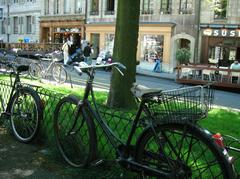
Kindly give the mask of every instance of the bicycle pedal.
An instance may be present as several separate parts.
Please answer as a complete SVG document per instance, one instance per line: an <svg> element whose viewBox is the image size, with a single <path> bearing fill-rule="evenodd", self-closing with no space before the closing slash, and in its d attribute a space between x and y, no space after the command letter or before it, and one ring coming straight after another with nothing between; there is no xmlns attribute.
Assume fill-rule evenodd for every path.
<svg viewBox="0 0 240 179"><path fill-rule="evenodd" d="M96 167L101 165L105 162L104 161L103 159L98 159L100 160L96 160L92 162L91 161L91 166L94 167Z"/></svg>

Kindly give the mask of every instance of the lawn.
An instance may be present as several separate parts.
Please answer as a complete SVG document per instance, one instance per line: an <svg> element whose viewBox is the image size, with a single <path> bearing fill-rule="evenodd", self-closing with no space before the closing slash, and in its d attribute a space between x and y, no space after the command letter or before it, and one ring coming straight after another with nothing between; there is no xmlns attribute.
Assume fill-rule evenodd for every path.
<svg viewBox="0 0 240 179"><path fill-rule="evenodd" d="M69 85L53 85L44 83L40 83L36 81L26 80L22 80L27 83L32 84L39 86L44 87L44 90L40 89L41 96L45 103L44 120L42 126L42 139L48 139L48 143L53 149L53 151L56 151L54 142L52 142L53 138L53 130L52 126L53 112L56 105L59 99L64 95L70 94L74 94L80 97L83 95L83 88L75 87L71 89ZM209 114L207 118L200 121L199 124L213 133L217 133L218 132L224 135L230 135L236 137L240 136L240 112L235 112L230 110L215 108L209 112ZM123 139L126 139L129 128L129 124L133 118L133 114L126 111L113 110L103 107L107 97L107 92L96 92L95 95L97 99L97 103L101 105L101 110L106 117L109 125L115 130L113 131L118 131L118 136ZM99 155L102 158L113 158L115 155L115 153L107 140L103 135L103 131L97 126L97 132L99 145L98 146ZM236 162L237 171L240 171L240 163L238 159ZM240 155L233 152L228 152L232 155L239 157ZM8 77L2 75L1 79L8 80ZM225 143L229 143L232 141L228 138L226 138ZM234 147L240 147L239 143L234 143ZM3 87L0 83L0 89ZM126 119L128 120L122 120L122 118Z"/></svg>

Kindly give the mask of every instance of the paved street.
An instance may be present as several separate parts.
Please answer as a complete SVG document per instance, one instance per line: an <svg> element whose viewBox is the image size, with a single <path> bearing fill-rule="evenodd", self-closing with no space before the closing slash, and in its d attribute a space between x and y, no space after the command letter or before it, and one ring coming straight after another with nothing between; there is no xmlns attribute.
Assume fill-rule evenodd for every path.
<svg viewBox="0 0 240 179"><path fill-rule="evenodd" d="M142 75L137 75L136 79L138 84L144 85L151 88L160 88L164 90L167 90L181 87L183 85L177 83L173 80L163 79L155 77L148 76ZM240 102L240 93L221 90L215 90L215 99L214 104L226 107L232 107L230 108L240 109L239 100ZM110 77L110 72L100 71L100 70L96 72L94 87L99 88L107 90L109 89ZM81 85L85 84L86 74L81 75L83 76L79 76L73 71L71 71L71 74L73 83L81 84Z"/></svg>

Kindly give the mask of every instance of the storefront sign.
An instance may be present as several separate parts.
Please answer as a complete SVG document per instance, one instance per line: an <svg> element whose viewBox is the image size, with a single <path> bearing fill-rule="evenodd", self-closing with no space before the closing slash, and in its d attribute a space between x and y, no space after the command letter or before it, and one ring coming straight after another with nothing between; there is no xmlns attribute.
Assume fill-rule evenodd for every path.
<svg viewBox="0 0 240 179"><path fill-rule="evenodd" d="M222 29L204 29L203 31L203 35L208 36L223 37L240 37L240 32L239 28L238 30Z"/></svg>

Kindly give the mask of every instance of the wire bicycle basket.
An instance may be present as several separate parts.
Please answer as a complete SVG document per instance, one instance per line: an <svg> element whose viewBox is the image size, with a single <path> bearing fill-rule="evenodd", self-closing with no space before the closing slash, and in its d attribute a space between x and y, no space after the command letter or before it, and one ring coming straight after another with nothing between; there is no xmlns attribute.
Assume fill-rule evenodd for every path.
<svg viewBox="0 0 240 179"><path fill-rule="evenodd" d="M163 91L157 95L148 96L146 100L147 100L147 105L152 117L158 122L167 122L171 121L182 122L195 122L207 116L208 112L211 108L213 102L214 96L214 91L208 86L202 86L198 85L193 87L187 87L171 90Z"/></svg>

